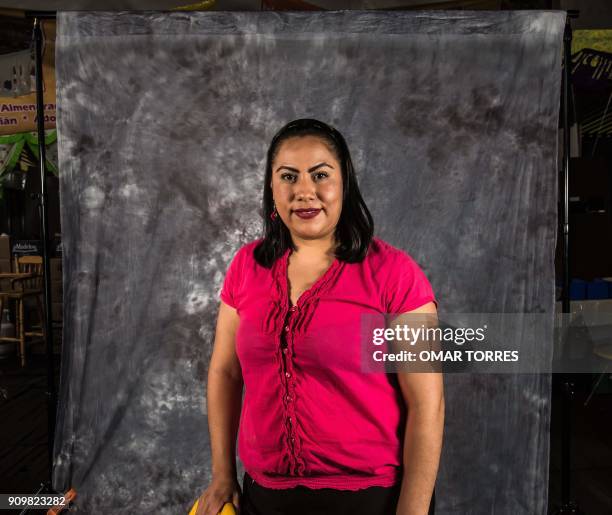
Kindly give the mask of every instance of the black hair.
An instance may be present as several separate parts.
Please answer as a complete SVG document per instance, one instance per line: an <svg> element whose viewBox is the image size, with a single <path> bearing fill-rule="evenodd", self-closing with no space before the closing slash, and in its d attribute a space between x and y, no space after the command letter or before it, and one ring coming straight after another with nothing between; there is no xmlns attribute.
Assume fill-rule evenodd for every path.
<svg viewBox="0 0 612 515"><path fill-rule="evenodd" d="M296 250L289 231L278 215L273 221L270 216L273 211L273 201L271 185L272 165L282 142L294 137L313 136L318 137L330 147L341 166L343 185L342 209L335 231L335 238L338 243L335 254L339 260L347 262L359 262L364 259L372 239L374 231L374 221L360 192L347 143L338 130L322 122L312 119L298 119L287 124L274 135L268 149L264 183L262 216L264 220L263 239L254 250L254 257L259 264L268 268L290 247Z"/></svg>

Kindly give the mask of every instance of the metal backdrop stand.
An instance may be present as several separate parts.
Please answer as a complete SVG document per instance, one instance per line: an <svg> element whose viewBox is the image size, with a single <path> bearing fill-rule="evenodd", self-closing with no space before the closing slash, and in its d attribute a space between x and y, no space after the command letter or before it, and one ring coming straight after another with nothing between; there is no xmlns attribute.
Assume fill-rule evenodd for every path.
<svg viewBox="0 0 612 515"><path fill-rule="evenodd" d="M46 155L44 125L45 119L44 113L42 56L43 36L41 24L41 18L56 19L56 12L43 12L25 11L25 17L34 19L33 30L33 38L35 42L36 113L41 191L34 196L39 200L40 225L43 253L44 281L44 308L47 367L47 418L48 432L47 443L48 465L48 480L42 483L37 494L56 493L52 487L53 455L56 421L57 394L54 375L55 371L55 361L53 353L53 342L51 300L50 269L50 244L48 222L46 175ZM25 508L20 514L28 513L31 508Z"/></svg>
<svg viewBox="0 0 612 515"><path fill-rule="evenodd" d="M562 209L563 257L563 269L562 310L563 314L571 312L570 303L569 233L569 180L570 158L570 133L569 110L571 75L571 50L572 34L571 19L578 17L580 11L568 9L564 35L563 97L563 179L561 185L561 195L563 200ZM571 409L575 386L571 374L564 374L562 388L562 410L561 461L561 488L562 504L554 513L558 515L580 515L584 513L578 508L578 503L571 498ZM567 327L565 327L565 315L563 315L564 339L567 335Z"/></svg>
<svg viewBox="0 0 612 515"><path fill-rule="evenodd" d="M39 160L41 183L41 190L38 196L41 215L41 236L43 243L44 287L45 315L45 329L47 357L48 443L49 479L51 479L53 458L53 446L55 431L56 401L57 396L55 387L54 372L55 368L54 363L51 302L50 267L49 259L50 253L50 244L48 232L47 191L46 182L46 157L44 123L43 84L42 63L42 51L43 37L40 18L36 17L34 21L35 55L36 102Z"/></svg>
<svg viewBox="0 0 612 515"><path fill-rule="evenodd" d="M45 322L48 368L47 372L48 420L48 435L49 477L44 486L46 492L52 492L52 467L57 395L55 387L51 311L50 268L49 264L50 244L48 232L47 194L45 176L44 115L42 68L42 32L40 24L41 19L56 19L56 13L48 11L26 11L26 16L34 19L34 32L36 56L36 106L41 182L41 191L38 195L41 215L41 234L43 241L44 282L45 304ZM571 74L570 68L572 32L570 19L579 17L579 10L568 10L564 36L563 103L563 124L564 132L563 149L564 163L561 195L563 199L562 212L563 251L562 308L563 313L570 313L569 232L569 173L570 159L569 98ZM582 514L576 502L571 499L571 418L570 414L571 402L574 391L574 384L570 376L566 375L564 382L562 441L562 463L561 467L562 485L562 505L555 513L559 515L578 515Z"/></svg>

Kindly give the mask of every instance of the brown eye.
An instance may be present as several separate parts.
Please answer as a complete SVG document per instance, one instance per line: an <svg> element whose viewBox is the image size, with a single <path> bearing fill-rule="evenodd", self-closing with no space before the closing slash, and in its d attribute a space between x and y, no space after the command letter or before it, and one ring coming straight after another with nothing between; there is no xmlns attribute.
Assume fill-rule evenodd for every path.
<svg viewBox="0 0 612 515"><path fill-rule="evenodd" d="M290 182L295 182L295 174L285 173L283 174L281 174L281 180L287 181Z"/></svg>
<svg viewBox="0 0 612 515"><path fill-rule="evenodd" d="M325 172L319 172L315 173L315 178L317 181L322 179L328 177L328 174Z"/></svg>

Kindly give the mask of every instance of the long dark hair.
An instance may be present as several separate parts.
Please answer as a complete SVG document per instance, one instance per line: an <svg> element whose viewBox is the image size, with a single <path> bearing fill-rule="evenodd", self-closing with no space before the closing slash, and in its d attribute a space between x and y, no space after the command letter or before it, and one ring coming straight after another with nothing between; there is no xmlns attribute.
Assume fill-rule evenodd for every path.
<svg viewBox="0 0 612 515"><path fill-rule="evenodd" d="M264 220L263 239L254 250L254 257L259 264L268 268L290 247L296 250L289 231L278 215L274 221L270 216L273 210L273 199L271 185L272 165L281 143L292 137L313 136L320 138L330 147L341 166L343 185L342 210L335 231L335 238L338 243L336 250L336 256L339 260L349 262L359 262L364 259L372 239L374 230L373 219L361 195L347 144L343 136L333 127L314 119L300 119L288 123L275 134L268 149L264 184L262 213Z"/></svg>

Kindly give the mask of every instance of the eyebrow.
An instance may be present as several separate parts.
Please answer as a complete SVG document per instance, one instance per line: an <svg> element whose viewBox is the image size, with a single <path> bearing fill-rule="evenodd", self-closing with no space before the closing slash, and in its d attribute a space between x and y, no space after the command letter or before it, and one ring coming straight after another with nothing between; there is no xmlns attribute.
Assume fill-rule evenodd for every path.
<svg viewBox="0 0 612 515"><path fill-rule="evenodd" d="M335 168L327 163L323 162L322 162L308 169L309 173L314 171L319 168L323 166L327 166L333 169ZM280 171L282 169L286 169L295 172L299 173L299 170L295 168L284 165L281 165L281 166L277 168L276 172Z"/></svg>

